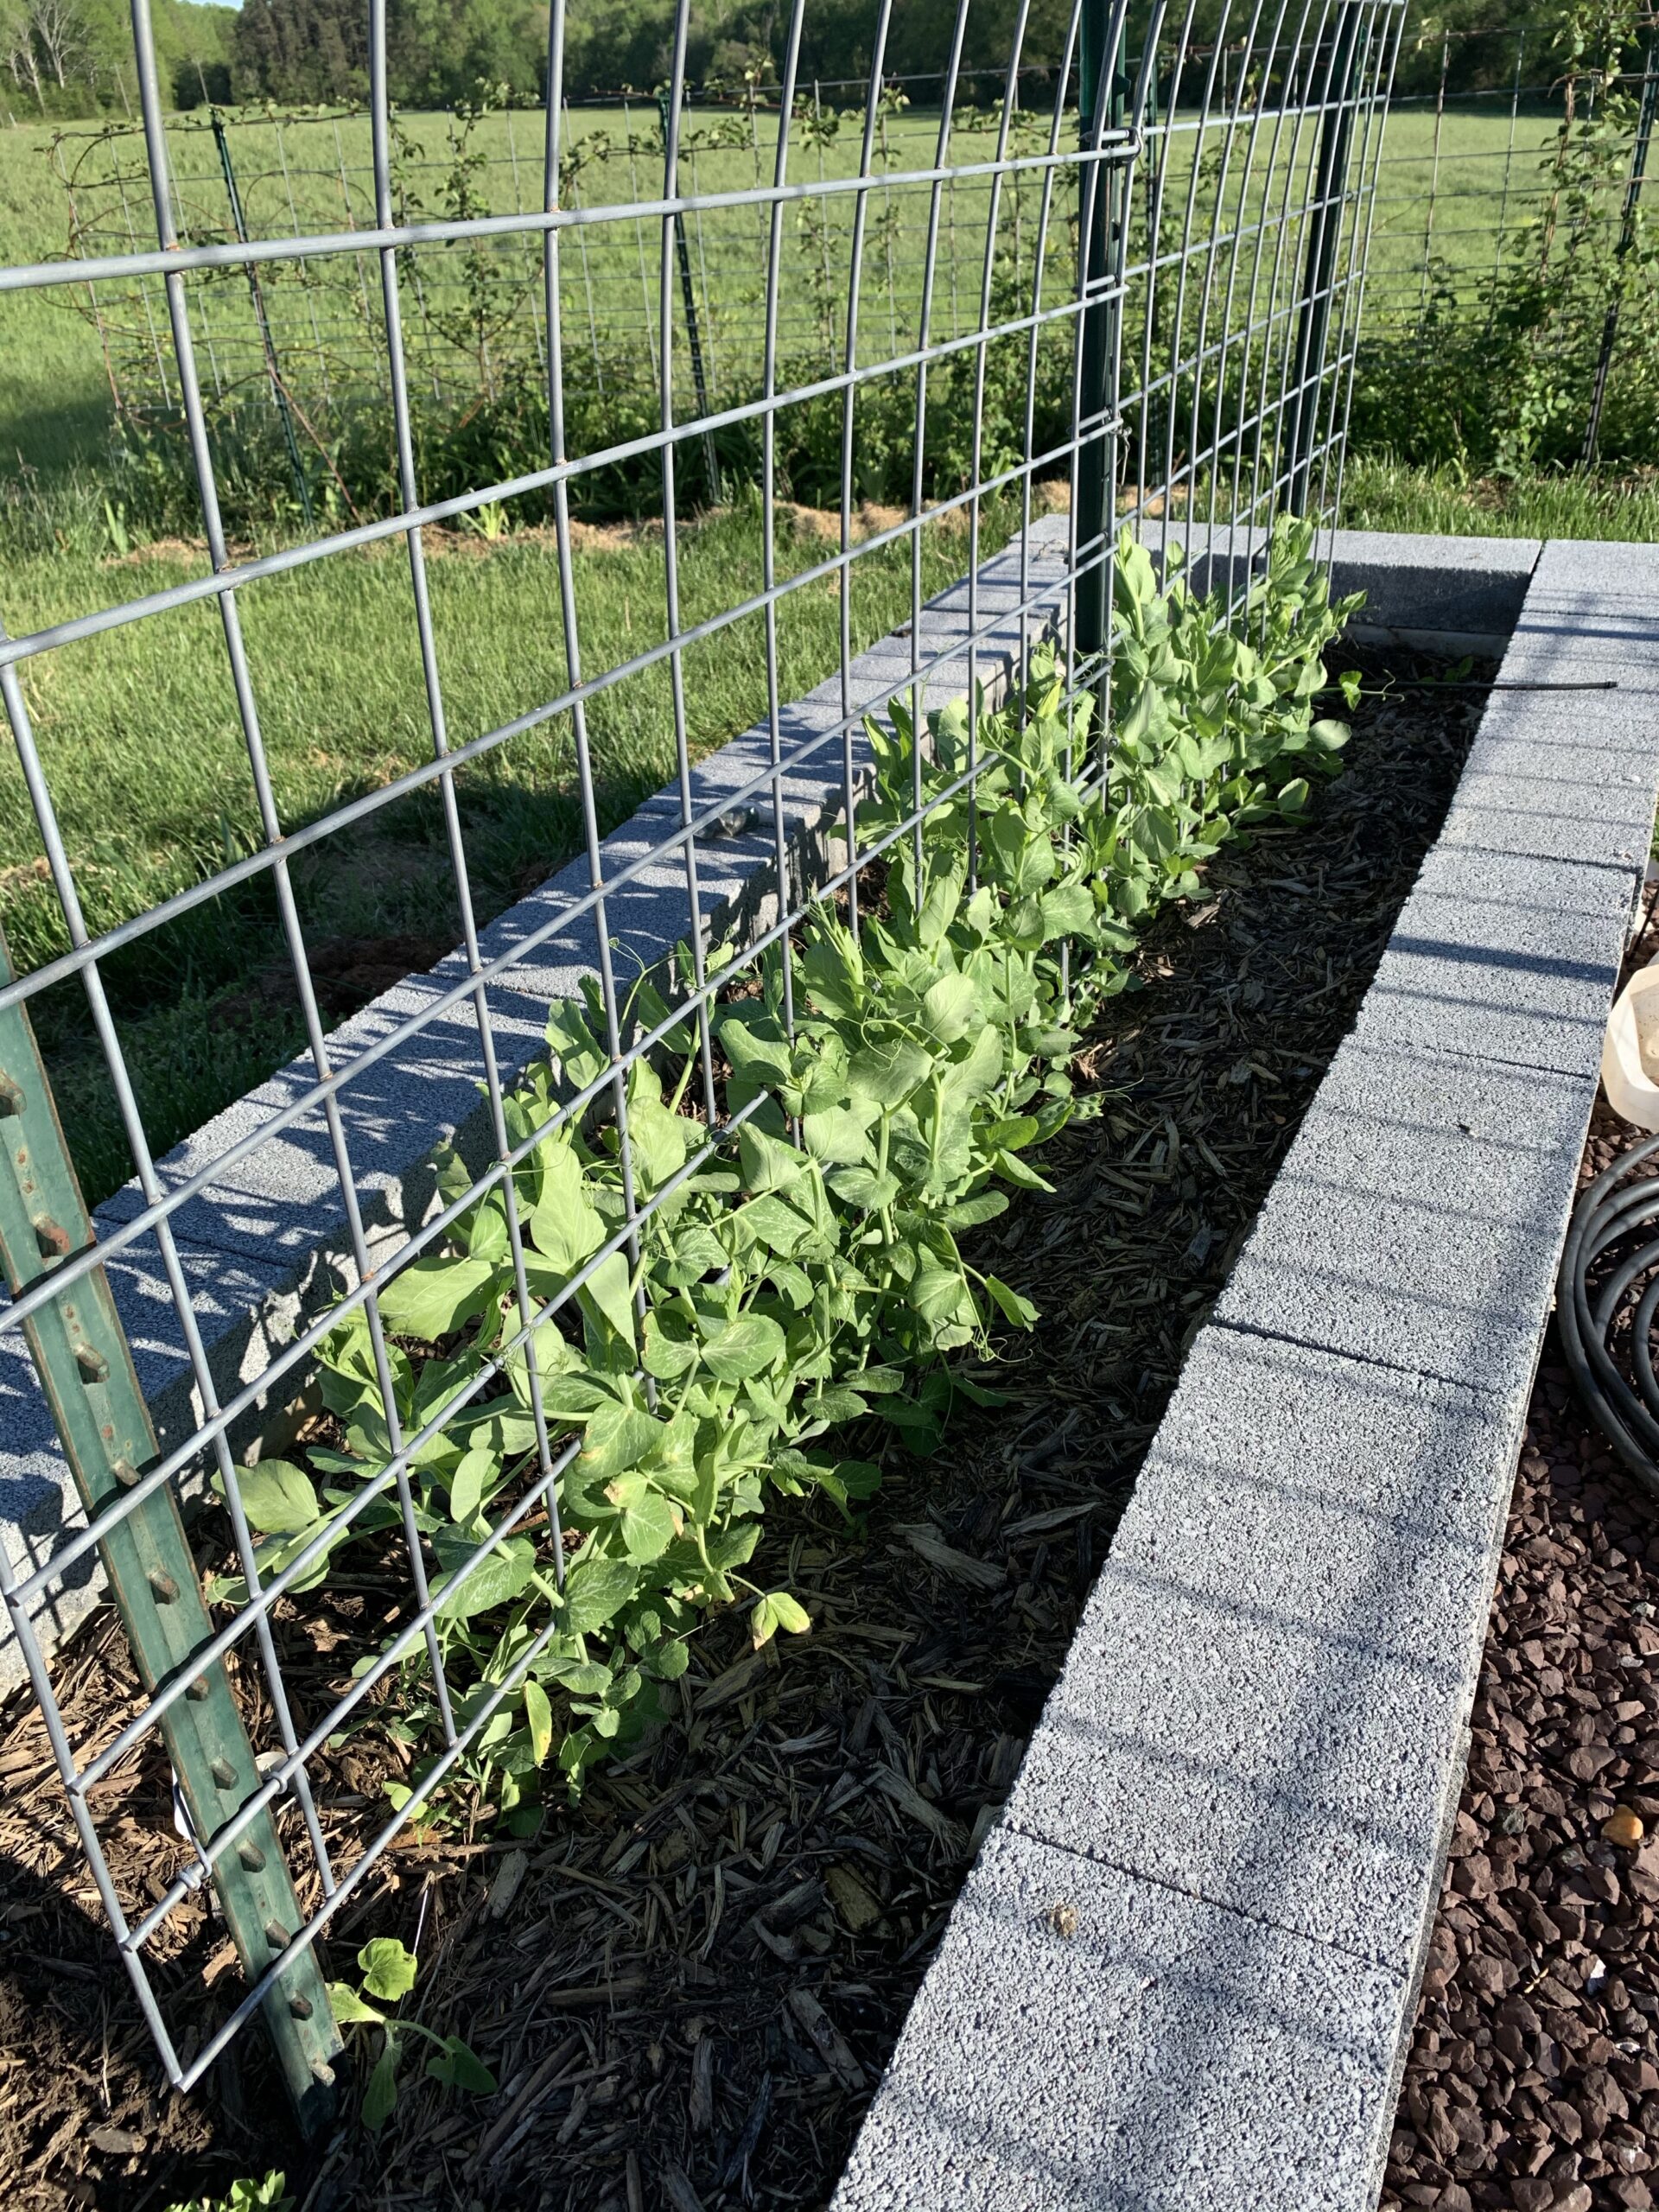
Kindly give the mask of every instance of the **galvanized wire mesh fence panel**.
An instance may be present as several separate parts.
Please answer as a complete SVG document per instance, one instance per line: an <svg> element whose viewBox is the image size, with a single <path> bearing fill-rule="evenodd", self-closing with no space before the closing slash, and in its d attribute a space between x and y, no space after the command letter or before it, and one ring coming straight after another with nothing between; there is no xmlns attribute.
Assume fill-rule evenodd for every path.
<svg viewBox="0 0 1659 2212"><path fill-rule="evenodd" d="M936 80L908 106L882 68L892 0L880 0L868 79L855 91L800 82L801 0L781 29L779 81L721 120L718 146L686 98L684 6L660 111L595 120L563 99L563 0L553 6L544 111L455 120L435 190L387 100L385 0L372 0L368 115L187 127L162 115L145 0L132 0L143 132L58 149L76 207L76 258L0 270L0 302L44 289L87 315L126 429L175 442L199 505L200 572L107 595L0 644L0 683L61 932L0 988L0 1104L29 1110L5 1330L29 1330L54 1407L120 1373L74 1330L103 1300L106 1267L162 1303L194 1396L191 1418L156 1445L138 1406L63 1433L90 1516L32 1560L0 1548L0 1585L99 1889L170 2079L189 2087L263 2003L300 2095L328 2060L307 1961L388 1848L505 1728L557 1624L568 1554L560 1503L581 1437L548 1402L549 1351L617 1254L634 1268L652 1218L728 1151L755 1103L730 1107L709 1012L778 953L785 1001L803 899L801 787L833 785L814 885L859 930L889 855L980 773L970 733L963 772L907 814L866 835L862 723L960 665L970 693L1046 621L1063 643L1068 682L1101 691L1114 529L1124 519L1162 544L1204 523L1238 591L1276 512L1334 518L1386 99L1402 17L1396 0L1262 0L1222 46L1195 44L1193 19L1074 0L1060 52L1027 60L1023 6L1000 79L963 77L964 0ZM206 855L184 887L88 924L86 865L58 804L63 756L36 727L64 657L118 652L137 630L219 686L257 836ZM159 1156L130 1064L129 990L174 926L257 891L308 1056L176 1159ZM285 811L284 678L260 644L275 594L391 551L404 563L404 635L364 637L362 656L404 653L413 740L375 781L295 817ZM319 854L372 866L377 826L425 805L433 926L461 949L412 1013L394 995L343 1052L320 996L306 874ZM556 607L556 677L482 728L454 719L458 674L429 557L447 531L495 516L533 548ZM374 1464L357 1470L327 1527L302 1521L279 1554L254 1541L235 1464L250 1425L317 1417L303 1394L321 1343L351 1329L373 1403ZM331 1207L341 1228L335 1300L308 1305L251 1379L217 1370L199 1325L204 1202L261 1203L240 1253L301 1248ZM155 1646L135 1718L92 1738L55 1698L47 1622L57 1592L99 1555L138 1634L207 1566L213 1603L177 1649ZM474 800L527 752L567 798L583 886L501 948L474 885ZM365 1158L379 1141L384 1069L461 1035L483 1108L481 1150L447 1165L421 1217L386 1224ZM136 1174L91 1237L23 1016L67 986L81 990ZM429 1362L418 1386L383 1303L493 1205L512 1294L499 1341L461 1376ZM551 1132L588 1117L614 1132L621 1202L598 1245L550 1291L512 1197ZM184 1779L188 1853L157 1896L124 1895L99 1845L99 1789L160 1739ZM173 2041L149 1967L175 1916L211 1879L237 1931L248 1986L196 2048ZM603 495L658 519L658 594L631 647L593 657L591 545L572 509ZM765 672L760 766L715 798L698 780L691 695L734 639ZM593 1067L567 1055L563 1086L521 1083L523 975L556 951L592 979ZM511 1398L524 1433L480 1535L434 1526L418 1473ZM674 769L631 860L611 860L618 702L664 714ZM642 1161L633 1072L670 1039L689 1051L702 1138L671 1174ZM308 1649L304 1600L345 1534L368 1533L375 1595L357 1635ZM714 606L686 604L687 520L716 488L752 518L751 550ZM775 896L716 962L708 892L737 819L760 836ZM645 882L673 887L682 949L641 1000L619 939L618 910ZM805 609L835 600L829 702L808 734L788 709ZM394 1796L346 1811L315 1780L341 1738L361 1734ZM512 1634L480 1670L467 1622L509 1560ZM969 579L948 646L929 626L929 580L944 563ZM244 1899L238 1884L271 1880L274 1837L292 1875L292 1910ZM827 513L822 543L786 557L791 505ZM192 1560L174 1509L216 1476L222 1504L194 1521ZM48 1226L22 1254L44 1158L56 1178ZM902 612L899 649L870 663L855 648ZM261 457L238 427L252 407L282 434ZM1033 524L1055 505L1070 515L1047 553ZM294 498L245 497L262 468ZM206 1699L219 1738L183 1725ZM1077 776L1103 773L1109 729Z"/></svg>
<svg viewBox="0 0 1659 2212"><path fill-rule="evenodd" d="M1652 317L1659 273L1640 208L1659 89L1653 12L1638 0L1584 20L1575 48L1543 21L1532 26L1421 39L1407 58L1378 183L1366 309L1377 396L1360 410L1360 437L1416 463L1465 460L1506 469L1594 459L1610 405L1615 418L1614 459L1646 466L1654 459L1651 353L1640 334Z"/></svg>

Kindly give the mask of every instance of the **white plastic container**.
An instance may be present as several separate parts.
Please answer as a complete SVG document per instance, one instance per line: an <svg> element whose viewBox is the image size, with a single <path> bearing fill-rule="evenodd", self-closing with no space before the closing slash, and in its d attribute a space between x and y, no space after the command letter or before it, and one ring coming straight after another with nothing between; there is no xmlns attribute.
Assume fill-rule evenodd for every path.
<svg viewBox="0 0 1659 2212"><path fill-rule="evenodd" d="M1601 1066L1603 1085L1610 1105L1626 1121L1644 1130L1659 1133L1659 964L1658 961L1636 972L1613 1007L1605 1037Z"/></svg>

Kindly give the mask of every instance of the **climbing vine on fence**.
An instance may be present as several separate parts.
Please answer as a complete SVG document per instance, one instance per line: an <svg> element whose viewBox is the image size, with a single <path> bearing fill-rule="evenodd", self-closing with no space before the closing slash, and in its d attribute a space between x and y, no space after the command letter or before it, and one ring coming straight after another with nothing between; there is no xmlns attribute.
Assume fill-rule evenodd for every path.
<svg viewBox="0 0 1659 2212"><path fill-rule="evenodd" d="M528 1826L550 1762L574 1787L594 1758L638 1737L660 1684L683 1674L696 1618L713 1606L747 1605L754 1643L810 1625L800 1598L754 1570L761 1516L770 1497L820 1493L851 1523L878 1484L887 1443L926 1456L959 1398L983 1399L963 1358L986 1355L996 1320L1028 1328L1037 1311L1016 1289L976 1268L963 1237L1045 1181L1032 1154L1084 1109L1067 1072L1093 1010L1129 981L1136 924L1169 899L1202 897L1204 866L1225 840L1305 810L1312 777L1334 772L1346 726L1315 717L1326 648L1357 601L1332 604L1305 525L1283 521L1241 613L1156 575L1126 533L1116 551L1112 744L1103 765L1090 688L1071 688L1052 648L1033 654L1026 688L995 712L960 702L930 718L920 764L908 715L868 724L876 788L859 816L865 840L887 836L884 896L856 935L833 902L810 910L792 950L791 1033L781 949L731 968L713 1016L734 1139L687 1173L710 1132L685 1104L700 1056L694 1019L675 1023L648 979L635 992L634 1017L667 1032L669 1065L635 1059L626 1092L639 1258L628 1257L623 1169L614 1127L558 1120L560 1094L596 1084L611 1065L596 995L552 1008L550 1059L510 1101L510 1133L529 1149L512 1185L531 1295L561 1306L522 1347L504 1192L497 1188L460 1220L449 1246L404 1268L380 1293L404 1433L416 1435L491 1364L491 1381L414 1455L410 1501L437 1591L436 1629L461 1727L495 1707L452 1779ZM327 1341L323 1388L341 1448L310 1451L308 1469L264 1460L238 1478L267 1573L326 1539L302 1581L324 1581L345 1552L391 1558L404 1522L369 1331L358 1310ZM417 1643L353 1725L388 1730L418 1768L443 1745L433 1678ZM558 1484L568 1569L558 1586L543 1509L499 1528L537 1479L528 1359L532 1350L550 1430L581 1445ZM918 773L929 809L918 839L909 827ZM442 1173L453 1198L468 1185L454 1160Z"/></svg>

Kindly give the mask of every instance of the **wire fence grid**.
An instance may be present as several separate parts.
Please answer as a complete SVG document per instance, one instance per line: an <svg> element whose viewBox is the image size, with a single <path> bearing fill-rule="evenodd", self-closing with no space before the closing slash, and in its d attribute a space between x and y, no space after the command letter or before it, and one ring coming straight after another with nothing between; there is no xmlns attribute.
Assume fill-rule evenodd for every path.
<svg viewBox="0 0 1659 2212"><path fill-rule="evenodd" d="M1489 321L1499 310L1507 272L1520 245L1563 189L1554 161L1568 113L1581 130L1593 126L1610 94L1632 95L1600 172L1586 180L1586 204L1562 209L1560 217L1604 245L1618 235L1633 165L1639 181L1652 124L1651 88L1659 75L1659 49L1650 48L1637 65L1604 79L1586 70L1580 79L1562 73L1542 31L1521 28L1441 35L1427 50L1429 83L1390 102L1391 142L1379 175L1375 248L1368 287L1368 316L1373 334L1416 334L1431 313L1452 311ZM1631 37L1651 38L1632 9Z"/></svg>
<svg viewBox="0 0 1659 2212"><path fill-rule="evenodd" d="M866 871L956 794L954 786L863 843L857 815L860 724L927 681L923 552L946 532L967 569L969 690L999 623L976 596L983 557L1012 542L1022 626L1051 619L1071 687L1099 686L1116 522L1165 543L1201 523L1247 566L1281 510L1335 520L1388 93L1402 25L1400 0L1258 0L1235 41L1195 47L1192 16L1074 0L1058 69L1023 70L1024 7L998 84L961 80L964 0L929 111L900 108L881 68L891 0L880 6L869 80L823 124L824 95L796 79L805 0L792 0L780 84L736 116L734 143L709 147L683 95L688 5L678 8L672 77L659 115L595 122L560 97L565 0L551 8L546 110L455 124L464 173L447 204L411 156L386 96L385 0L372 3L368 116L267 124L264 166L162 114L146 0L131 0L143 139L99 138L98 174L66 150L79 257L0 269L0 296L46 287L98 320L117 407L168 414L184 442L208 549L208 571L0 641L0 686L69 949L0 985L0 1100L15 1176L0 1175L0 1227L13 1288L3 1327L25 1334L89 1513L44 1559L0 1557L3 1593L91 1870L169 2080L188 2089L262 2009L298 2100L326 2092L335 2043L313 1947L508 1702L557 1626L550 1607L481 1692L451 1694L445 1602L514 1535L562 1586L561 1484L579 1443L544 1409L531 1343L679 1185L731 1145L740 1122L708 1076L704 1141L674 1179L644 1198L629 1165L628 1071L674 1030L708 1014L803 918L791 900L723 969L710 964L699 878L721 823L694 808L684 695L709 636L746 624L766 662L771 764L751 793L780 887L795 883L781 797L790 777L830 766L841 791L826 883L857 928ZM52 661L144 624L174 652L199 652L205 633L176 618L210 607L263 834L259 846L100 932L89 928L29 698ZM181 1180L163 1174L133 1085L105 977L175 918L251 880L269 883L310 1052L308 1087ZM406 558L429 758L303 823L283 819L243 614L298 570L385 545ZM506 969L481 953L465 819L469 779L551 724L569 735L590 881L541 934L587 930L608 1065L531 1128L511 1109L496 1044ZM237 1423L300 1394L323 1335L353 1313L365 1325L387 1452L352 1510L387 1503L386 1628L302 1671L281 1612L325 1541L264 1575L233 1472ZM498 1351L447 1404L412 1412L396 1389L386 1287L512 1179L550 1131L592 1110L614 1121L626 1215L557 1296L532 1294L512 1204L506 1204L517 1310ZM297 855L424 790L442 804L443 888L467 971L455 988L354 1061L331 1046L291 873ZM179 1211L262 1146L301 1129L321 1133L349 1228L356 1278L338 1305L303 1320L255 1384L226 1394L202 1346ZM556 568L566 682L511 721L453 742L425 554L431 529L507 505L543 518L543 557ZM631 874L670 860L684 883L686 961L664 1020L631 1029L608 909L627 881L601 864L604 763L594 756L588 709L665 661L671 677L678 814ZM471 1010L493 1157L388 1259L365 1230L353 1094L376 1060L457 1005ZM385 447L390 491L379 511L294 524L263 552L232 543L220 503L219 402L251 391L287 397L301 453L347 406ZM85 993L137 1176L126 1217L94 1243L25 1020L38 995L72 981ZM662 639L599 666L584 656L574 500L601 474L648 480L662 521ZM510 1374L523 1365L537 1440L480 1543L441 1563L412 1511L410 1469ZM146 1693L136 1718L95 1742L57 1698L46 1619L64 1578L98 1554L124 1611ZM431 497L419 463L422 398L510 374L539 390L547 443L539 460ZM327 1748L394 1681L421 1683L438 1747L394 1810L341 1815L313 1784ZM678 525L741 433L760 505L758 574L711 621L682 620ZM179 1777L188 1859L157 1897L125 1894L100 1843L100 1789L159 1740ZM150 1252L194 1378L198 1414L188 1436L158 1450L116 1319L103 1263ZM237 1940L246 1986L196 2048L174 2040L153 1971L175 1916L210 1885ZM808 745L782 743L779 636L799 594L839 597L841 714ZM837 531L821 558L781 578L773 555L780 447L811 410L831 417ZM909 566L909 670L873 696L855 671L853 598L887 557ZM874 535L858 531L861 428L885 404L912 425L911 496ZM223 1483L222 1546L246 1586L209 1614L179 1503L206 1472ZM651 417L579 443L569 394L626 357L651 391ZM1028 534L1046 485L1068 494L1063 591L1033 575ZM926 474L938 387L955 394L949 474ZM483 173L465 168L485 124L512 134Z"/></svg>

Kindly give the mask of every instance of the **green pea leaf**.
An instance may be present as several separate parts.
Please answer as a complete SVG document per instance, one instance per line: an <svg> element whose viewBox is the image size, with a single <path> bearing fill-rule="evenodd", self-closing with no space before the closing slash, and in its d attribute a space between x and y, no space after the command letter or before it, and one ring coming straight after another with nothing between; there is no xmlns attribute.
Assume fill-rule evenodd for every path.
<svg viewBox="0 0 1659 2212"><path fill-rule="evenodd" d="M379 1290L378 1302L384 1324L395 1333L431 1343L452 1333L486 1307L497 1271L493 1262L481 1258L440 1256L418 1258Z"/></svg>
<svg viewBox="0 0 1659 2212"><path fill-rule="evenodd" d="M568 1136L549 1139L533 1156L541 1171L540 1195L529 1219L531 1236L538 1250L566 1278L580 1268L605 1241L605 1223L588 1197L583 1168Z"/></svg>
<svg viewBox="0 0 1659 2212"><path fill-rule="evenodd" d="M997 1277L988 1274L984 1279L986 1289L1007 1320L1018 1326L1028 1329L1034 1326L1040 1315L1036 1306Z"/></svg>
<svg viewBox="0 0 1659 2212"><path fill-rule="evenodd" d="M486 1446L474 1446L463 1457L450 1479L448 1497L450 1516L454 1522L463 1525L471 1522L480 1509L483 1491L496 1471L496 1455Z"/></svg>
<svg viewBox="0 0 1659 2212"><path fill-rule="evenodd" d="M568 1571L564 1589L564 1609L562 1625L569 1635L589 1635L607 1626L633 1598L640 1579L637 1568L624 1560L579 1559Z"/></svg>
<svg viewBox="0 0 1659 2212"><path fill-rule="evenodd" d="M1052 1193L1054 1186L1015 1155L1006 1150L999 1150L995 1156L995 1172L1005 1180L1019 1187Z"/></svg>
<svg viewBox="0 0 1659 2212"><path fill-rule="evenodd" d="M689 1371L697 1362L698 1348L695 1341L665 1333L655 1313L647 1313L643 1332L643 1363L647 1373L660 1381L671 1381Z"/></svg>
<svg viewBox="0 0 1659 2212"><path fill-rule="evenodd" d="M839 1105L805 1114L802 1122L802 1138L809 1154L824 1166L857 1166L869 1163L874 1154L869 1125L877 1110L873 1101L864 1099L848 1106Z"/></svg>
<svg viewBox="0 0 1659 2212"><path fill-rule="evenodd" d="M440 1601L436 1609L438 1618L460 1622L513 1601L523 1593L536 1569L535 1545L524 1538L503 1539L460 1581L457 1578L474 1547L449 1543L441 1535L435 1541L441 1559L454 1570L440 1586Z"/></svg>
<svg viewBox="0 0 1659 2212"><path fill-rule="evenodd" d="M526 1680L523 1687L523 1700L533 1758L537 1768L544 1764L551 1749L553 1725L550 1702L540 1684L532 1678Z"/></svg>
<svg viewBox="0 0 1659 2212"><path fill-rule="evenodd" d="M741 1208L737 1219L747 1234L781 1258L791 1258L814 1235L814 1224L775 1192L755 1198Z"/></svg>
<svg viewBox="0 0 1659 2212"><path fill-rule="evenodd" d="M626 1255L620 1251L610 1254L600 1263L577 1295L585 1310L599 1318L624 1344L632 1345L635 1319L629 1268Z"/></svg>
<svg viewBox="0 0 1659 2212"><path fill-rule="evenodd" d="M648 1491L624 1506L618 1522L627 1560L642 1567L661 1557L680 1532L680 1517L669 1500L654 1491Z"/></svg>
<svg viewBox="0 0 1659 2212"><path fill-rule="evenodd" d="M976 1317L967 1283L958 1269L944 1266L929 1255L923 1260L909 1287L910 1302L922 1319L933 1327L953 1322L970 1325Z"/></svg>
<svg viewBox="0 0 1659 2212"><path fill-rule="evenodd" d="M970 978L960 973L948 973L938 977L924 994L922 1027L936 1043L949 1046L967 1034L978 1014L977 995Z"/></svg>
<svg viewBox="0 0 1659 2212"><path fill-rule="evenodd" d="M613 1402L599 1408L588 1421L584 1446L575 1465L578 1480L584 1488L593 1488L624 1471L635 1467L664 1440L664 1424L636 1408Z"/></svg>
<svg viewBox="0 0 1659 2212"><path fill-rule="evenodd" d="M1009 1202L1006 1195L999 1192L988 1191L957 1203L946 1210L942 1217L944 1225L953 1230L968 1229L999 1217L1007 1210Z"/></svg>
<svg viewBox="0 0 1659 2212"><path fill-rule="evenodd" d="M397 2040L389 2032L382 2052L371 2074L362 2101L361 2117L365 2127L372 2133L378 2133L393 2111L397 2101Z"/></svg>
<svg viewBox="0 0 1659 2212"><path fill-rule="evenodd" d="M831 1191L848 1204L863 1211L877 1211L891 1204L899 1192L898 1179L891 1173L879 1173L870 1166L850 1166L832 1171L826 1179Z"/></svg>
<svg viewBox="0 0 1659 2212"><path fill-rule="evenodd" d="M259 1533L291 1535L315 1529L321 1515L311 1480L302 1470L282 1459L262 1459L253 1465L236 1470L237 1487L248 1521ZM215 1477L214 1487L223 1492L223 1478Z"/></svg>
<svg viewBox="0 0 1659 2212"><path fill-rule="evenodd" d="M767 1134L751 1121L744 1124L739 1133L740 1165L744 1189L759 1193L785 1189L799 1177L806 1164L802 1153Z"/></svg>
<svg viewBox="0 0 1659 2212"><path fill-rule="evenodd" d="M849 1072L849 1085L855 1097L868 1098L881 1108L891 1109L901 1104L929 1076L934 1065L930 1055L912 1040L896 1035L866 1046L853 1056Z"/></svg>
<svg viewBox="0 0 1659 2212"><path fill-rule="evenodd" d="M887 1365L868 1365L855 1371L848 1379L859 1391L867 1395L880 1395L903 1391L906 1377L898 1368Z"/></svg>
<svg viewBox="0 0 1659 2212"><path fill-rule="evenodd" d="M333 1982L327 1985L330 2001L336 2021L341 2024L382 2024L385 2016L362 1999L359 1993L344 1982Z"/></svg>
<svg viewBox="0 0 1659 2212"><path fill-rule="evenodd" d="M414 1986L419 1962L400 1940L391 1936L372 1939L359 1949L356 1959L363 1977L363 1987L369 1994L389 2003L401 1999Z"/></svg>
<svg viewBox="0 0 1659 2212"><path fill-rule="evenodd" d="M751 1313L738 1316L702 1344L701 1357L704 1364L722 1381L734 1382L760 1375L776 1364L785 1353L785 1341L780 1326L768 1317Z"/></svg>
<svg viewBox="0 0 1659 2212"><path fill-rule="evenodd" d="M475 2094L492 2094L499 2086L493 2075L460 2037L452 2036L445 2039L442 2052L432 2055L426 2063L426 2075L444 2086L461 2089Z"/></svg>
<svg viewBox="0 0 1659 2212"><path fill-rule="evenodd" d="M780 1628L792 1634L809 1633L812 1623L805 1609L789 1592L779 1591L762 1595L750 1613L753 1647L758 1651Z"/></svg>
<svg viewBox="0 0 1659 2212"><path fill-rule="evenodd" d="M1045 937L1048 942L1062 937L1084 935L1092 930L1094 913L1093 898L1088 887L1080 882L1064 883L1042 894L1040 904Z"/></svg>

